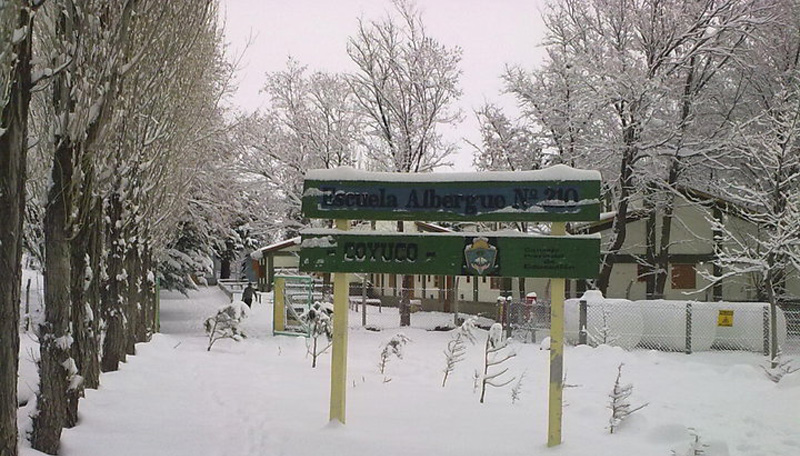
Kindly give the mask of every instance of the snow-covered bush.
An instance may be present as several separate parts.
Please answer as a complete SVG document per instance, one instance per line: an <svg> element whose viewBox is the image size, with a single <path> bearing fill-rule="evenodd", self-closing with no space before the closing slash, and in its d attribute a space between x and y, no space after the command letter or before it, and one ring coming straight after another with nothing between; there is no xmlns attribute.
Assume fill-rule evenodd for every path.
<svg viewBox="0 0 800 456"><path fill-rule="evenodd" d="M328 350L331 346L333 332L332 311L332 307L330 303L324 303L317 301L299 317L308 328L309 337L306 342L307 346L307 354L311 356L312 360L312 368L316 367L317 360L318 356ZM323 335L326 339L323 347L318 341Z"/></svg>
<svg viewBox="0 0 800 456"><path fill-rule="evenodd" d="M705 450L709 445L703 443L698 432L694 428L689 428L689 431L692 437L692 440L686 450L679 453L674 450L670 451L672 456L702 456L706 454Z"/></svg>
<svg viewBox="0 0 800 456"><path fill-rule="evenodd" d="M612 392L609 394L610 400L608 407L612 413L609 422L609 431L613 434L620 424L624 420L633 413L645 407L648 403L643 404L637 407L633 408L628 400L633 391L633 384L627 384L624 385L620 383L623 364L618 365L618 372Z"/></svg>
<svg viewBox="0 0 800 456"><path fill-rule="evenodd" d="M513 405L520 400L522 392L523 381L525 377L527 372L523 372L519 377L514 385L511 389L511 399Z"/></svg>
<svg viewBox="0 0 800 456"><path fill-rule="evenodd" d="M391 356L393 355L400 359L403 357L402 348L405 344L411 341L409 338L402 333L398 333L389 340L383 347L380 360L378 367L381 374L384 374L386 367Z"/></svg>
<svg viewBox="0 0 800 456"><path fill-rule="evenodd" d="M481 380L481 393L480 402L484 403L486 386L503 387L515 380L515 376L505 382L498 379L506 373L509 368L504 368L498 371L490 372L490 370L499 369L499 365L516 356L516 354L508 345L508 339L503 337L503 329L501 323L494 323L489 330L485 347L483 373Z"/></svg>
<svg viewBox="0 0 800 456"><path fill-rule="evenodd" d="M464 321L453 337L448 343L447 347L444 352L446 359L446 366L444 370L444 374L442 384L443 388L445 385L450 373L454 370L456 364L464 359L467 348L465 340L473 344L477 341L474 334L477 317L473 316Z"/></svg>
<svg viewBox="0 0 800 456"><path fill-rule="evenodd" d="M209 352L215 342L221 339L232 339L238 342L246 336L240 328L240 323L246 318L248 306L243 302L239 301L234 301L219 308L215 315L208 317L204 322L204 327L206 332L209 336L209 343L207 349Z"/></svg>

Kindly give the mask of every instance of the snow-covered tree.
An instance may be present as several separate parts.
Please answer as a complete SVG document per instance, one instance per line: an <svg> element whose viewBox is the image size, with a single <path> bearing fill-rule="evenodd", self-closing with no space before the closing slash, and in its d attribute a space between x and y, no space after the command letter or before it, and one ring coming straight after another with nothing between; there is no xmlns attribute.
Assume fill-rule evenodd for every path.
<svg viewBox="0 0 800 456"><path fill-rule="evenodd" d="M235 301L219 308L215 315L208 317L204 322L205 332L209 335L207 351L210 351L214 343L222 339L231 339L238 342L247 337L240 327L242 321L247 317L248 307L246 304L240 301Z"/></svg>
<svg viewBox="0 0 800 456"><path fill-rule="evenodd" d="M633 384L621 384L621 375L623 363L618 366L618 373L612 391L609 395L610 400L608 407L611 411L611 416L609 420L609 430L612 435L616 431L622 422L632 414L648 405L648 402L633 408L628 400L633 391Z"/></svg>
<svg viewBox="0 0 800 456"><path fill-rule="evenodd" d="M392 0L397 14L380 21L368 21L360 20L356 34L349 39L347 49L349 55L359 70L349 78L349 83L356 97L359 110L366 118L365 124L371 139L365 142L367 158L374 169L391 172L428 172L447 164L447 157L454 152L455 146L444 140L440 131L440 127L454 124L462 115L453 105L461 94L459 86L461 49L449 48L427 34L421 14L412 0ZM413 287L412 276L403 276L400 303L400 326L410 326L410 301L409 290ZM398 231L402 231L402 223L398 223Z"/></svg>
<svg viewBox="0 0 800 456"><path fill-rule="evenodd" d="M449 376L454 370L456 365L460 362L464 360L467 350L467 346L466 341L472 344L476 343L475 332L477 317L471 316L464 321L460 327L456 330L455 334L448 343L447 347L444 351L446 366L445 364L444 374L442 382L442 387L446 387L446 382Z"/></svg>
<svg viewBox="0 0 800 456"><path fill-rule="evenodd" d="M347 50L359 70L349 80L361 110L367 118L367 126L376 139L368 153L374 165L381 170L393 172L427 172L446 164L446 159L454 150L454 146L443 140L438 127L453 124L461 115L453 106L461 93L459 87L461 49L446 47L428 34L416 5L411 0L393 0L398 17L389 17L381 21L360 21L356 34L349 39Z"/></svg>
<svg viewBox="0 0 800 456"><path fill-rule="evenodd" d="M770 303L770 325L771 329L770 358L774 369L779 351L777 333L777 306L787 295L785 284L788 278L797 276L800 271L800 242L798 237L800 221L800 112L800 63L797 57L800 52L800 39L795 32L800 28L800 7L792 1L777 1L771 4L776 19L753 33L748 41L750 46L736 77L741 81L742 102L732 114L731 148L735 153L735 167L716 180L715 193L728 203L719 205L723 215L713 222L717 235L716 250L718 273L713 279L719 280L731 277L745 277L755 284L758 297Z"/></svg>
<svg viewBox="0 0 800 456"><path fill-rule="evenodd" d="M380 374L384 374L389 361L393 355L394 356L401 360L403 357L403 346L412 340L402 333L398 333L385 343L381 352L380 359L378 366Z"/></svg>
<svg viewBox="0 0 800 456"><path fill-rule="evenodd" d="M308 328L309 337L307 340L307 352L312 358L312 368L316 367L318 355L319 356L330 348L333 335L332 304L317 301L305 312L301 314L300 319ZM321 347L319 339L324 336L325 341Z"/></svg>
<svg viewBox="0 0 800 456"><path fill-rule="evenodd" d="M26 164L29 110L33 85L31 64L34 16L42 1L12 0L0 4L0 215L0 309L0 367L0 454L14 456L18 454L17 441L17 380L19 341L19 313L23 223L25 206Z"/></svg>
<svg viewBox="0 0 800 456"><path fill-rule="evenodd" d="M532 126L511 120L498 106L487 102L485 105L474 112L479 122L481 133L481 144L472 144L476 151L473 162L478 171L518 171L539 169L543 167L545 158L542 153L542 145L532 130Z"/></svg>
<svg viewBox="0 0 800 456"><path fill-rule="evenodd" d="M507 385L514 381L516 377L505 380L500 378L507 373L510 368L501 365L517 355L509 345L509 340L503 336L503 329L501 323L494 323L488 331L484 354L483 373L481 377L481 390L480 403L484 403L487 386L498 387L502 387Z"/></svg>
<svg viewBox="0 0 800 456"><path fill-rule="evenodd" d="M525 112L535 123L546 147L553 148L554 161L601 170L604 176L607 210L616 212L610 238L606 242L597 288L605 292L616 257L626 240L628 218L634 199L644 199L653 219L649 226L647 256L640 260L650 268L648 291L652 294L663 294L669 258L674 201L680 185L686 185L694 171L717 165L721 156L729 152L724 140L730 104L721 104L716 87L730 83L724 71L736 62L752 29L767 20L768 9L761 2L719 1L714 0L666 2L651 0L633 1L596 1L562 0L551 4L545 16L548 35L545 42L548 55L542 68L529 75L516 68L510 69L505 76L509 91L517 96ZM660 233L656 234L656 214L660 214ZM736 102L736 97L722 97L729 102Z"/></svg>

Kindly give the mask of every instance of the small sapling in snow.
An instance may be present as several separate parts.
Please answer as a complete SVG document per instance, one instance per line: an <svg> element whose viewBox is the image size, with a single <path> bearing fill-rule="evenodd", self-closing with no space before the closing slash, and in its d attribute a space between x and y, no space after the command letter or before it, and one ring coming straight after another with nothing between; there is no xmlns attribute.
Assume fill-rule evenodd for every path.
<svg viewBox="0 0 800 456"><path fill-rule="evenodd" d="M508 367L494 372L490 372L491 369L501 369L498 366L516 356L516 353L511 350L508 346L508 339L504 338L502 325L498 323L494 323L489 330L485 347L483 374L481 378L481 392L480 403L484 403L486 386L503 387L515 380L515 377L502 382L499 378L508 372Z"/></svg>
<svg viewBox="0 0 800 456"><path fill-rule="evenodd" d="M405 344L411 341L409 338L402 333L398 333L393 337L384 345L378 367L381 374L384 374L386 367L391 356L393 355L400 359L403 357L402 348Z"/></svg>
<svg viewBox="0 0 800 456"><path fill-rule="evenodd" d="M521 399L523 381L527 372L528 371L524 371L519 377L514 385L511 389L511 399L513 405Z"/></svg>
<svg viewBox="0 0 800 456"><path fill-rule="evenodd" d="M466 320L464 322L456 332L455 336L448 342L448 346L444 352L446 359L446 366L444 370L444 375L441 387L445 386L450 373L452 373L457 363L463 360L466 354L467 347L464 340L474 344L476 341L474 334L477 318L473 316Z"/></svg>
<svg viewBox="0 0 800 456"><path fill-rule="evenodd" d="M328 303L322 303L318 301L300 316L301 321L308 327L309 337L306 341L307 349L307 354L311 355L312 359L312 368L316 367L318 356L328 350L331 346L333 326L331 317L332 313L332 306ZM327 339L320 345L319 340L323 336Z"/></svg>
<svg viewBox="0 0 800 456"><path fill-rule="evenodd" d="M587 332L591 346L606 345L611 345L620 338L612 332L609 323L611 311L604 306L601 306L602 326L598 328L593 328ZM585 329L581 330L585 332Z"/></svg>
<svg viewBox="0 0 800 456"><path fill-rule="evenodd" d="M687 450L683 452L679 453L674 450L671 450L671 456L702 456L706 454L705 450L709 445L703 443L698 432L693 428L689 428L689 432L692 437L692 440Z"/></svg>
<svg viewBox="0 0 800 456"><path fill-rule="evenodd" d="M618 368L618 372L612 392L609 394L610 400L608 407L612 413L609 422L609 428L611 435L617 430L622 421L632 414L648 405L648 403L632 408L628 399L633 391L633 384L622 385L620 382L621 378L622 366L625 364L620 364Z"/></svg>
<svg viewBox="0 0 800 456"><path fill-rule="evenodd" d="M241 321L247 316L247 308L246 304L240 301L235 301L219 308L215 315L207 318L204 323L205 330L209 337L209 343L207 349L209 352L215 342L221 339L231 339L238 342L247 336L239 328Z"/></svg>

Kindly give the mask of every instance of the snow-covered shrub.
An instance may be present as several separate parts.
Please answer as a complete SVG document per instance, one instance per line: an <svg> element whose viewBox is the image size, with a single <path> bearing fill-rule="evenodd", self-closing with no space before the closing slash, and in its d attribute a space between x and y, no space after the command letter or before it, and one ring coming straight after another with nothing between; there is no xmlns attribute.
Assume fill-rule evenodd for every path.
<svg viewBox="0 0 800 456"><path fill-rule="evenodd" d="M486 386L503 387L515 380L515 377L505 381L498 380L509 370L505 368L491 373L490 370L499 369L499 365L516 356L516 354L508 345L508 339L503 337L503 329L501 323L494 323L489 330L485 347L483 374L481 378L481 393L480 402L484 403Z"/></svg>
<svg viewBox="0 0 800 456"><path fill-rule="evenodd" d="M450 373L454 370L456 364L464 359L467 348L465 340L473 344L476 342L474 333L475 329L475 323L478 317L472 316L464 321L460 327L456 332L454 337L449 341L447 347L444 352L446 359L446 366L444 370L444 375L441 387L445 386Z"/></svg>
<svg viewBox="0 0 800 456"><path fill-rule="evenodd" d="M527 372L523 372L519 377L514 385L511 389L511 399L513 405L520 400L522 392L523 381Z"/></svg>
<svg viewBox="0 0 800 456"><path fill-rule="evenodd" d="M235 301L219 308L215 315L207 318L204 322L204 327L206 332L209 336L209 343L207 349L209 352L215 342L221 339L229 338L238 342L246 336L240 328L240 324L247 314L247 305L243 302L239 301Z"/></svg>
<svg viewBox="0 0 800 456"><path fill-rule="evenodd" d="M378 367L381 374L384 374L389 360L392 355L396 356L398 359L402 359L402 347L407 343L411 341L409 338L402 333L398 333L387 342L383 347L380 360Z"/></svg>
<svg viewBox="0 0 800 456"><path fill-rule="evenodd" d="M308 327L309 337L306 342L307 346L307 354L311 355L312 359L312 368L316 368L317 358L331 347L333 328L332 317L332 307L330 303L323 303L316 301L309 309L300 316L301 321ZM324 336L326 340L323 347L319 342L319 338Z"/></svg>
<svg viewBox="0 0 800 456"><path fill-rule="evenodd" d="M627 384L624 385L620 383L623 364L618 365L618 372L612 392L609 394L610 400L608 407L612 413L609 422L609 431L613 434L620 424L624 420L633 413L645 407L648 403L632 408L628 399L633 391L633 384Z"/></svg>
<svg viewBox="0 0 800 456"><path fill-rule="evenodd" d="M679 453L674 450L670 451L672 456L702 456L706 454L705 450L709 445L703 443L698 432L694 428L689 428L689 431L692 437L692 441L691 442L686 450Z"/></svg>

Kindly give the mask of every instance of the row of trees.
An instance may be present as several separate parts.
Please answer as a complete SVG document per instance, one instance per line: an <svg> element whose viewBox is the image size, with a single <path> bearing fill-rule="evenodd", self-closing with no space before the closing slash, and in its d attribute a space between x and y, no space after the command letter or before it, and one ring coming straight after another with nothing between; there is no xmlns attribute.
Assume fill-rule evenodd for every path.
<svg viewBox="0 0 800 456"><path fill-rule="evenodd" d="M62 428L76 425L78 401L84 388L98 388L101 372L115 370L135 349L135 343L148 340L155 329L157 263L175 264L176 246L193 218L186 214L201 208L218 189L210 189L228 149L220 101L227 92L232 68L224 55L216 1L168 2L145 0L11 0L0 3L0 188L0 333L0 456L18 455L17 414L17 383L21 257L23 249L40 259L44 272L44 320L38 329L40 384L30 440L34 449L57 455Z"/></svg>
<svg viewBox="0 0 800 456"><path fill-rule="evenodd" d="M378 21L361 21L346 49L360 71L354 74L307 73L305 66L290 60L286 70L269 74L265 88L272 101L270 109L230 122L221 106L234 67L224 56L215 0L183 3L142 0L13 0L1 3L2 37L0 55L0 81L3 118L0 127L0 204L2 331L0 381L0 456L18 455L16 375L18 366L21 259L23 250L41 262L45 278L45 318L37 333L40 343L40 385L30 441L34 449L56 455L62 428L76 425L78 401L84 388L98 388L101 372L116 370L156 329L155 284L183 291L192 285L186 274L207 270L212 253L223 261L223 275L231 274L240 251L253 248L263 232L275 237L291 235L308 223L298 211L305 170L353 165L393 172L426 172L444 164L455 146L444 141L437 128L460 118L451 106L458 95L460 49L446 47L429 37L413 2L395 0L396 13Z"/></svg>

